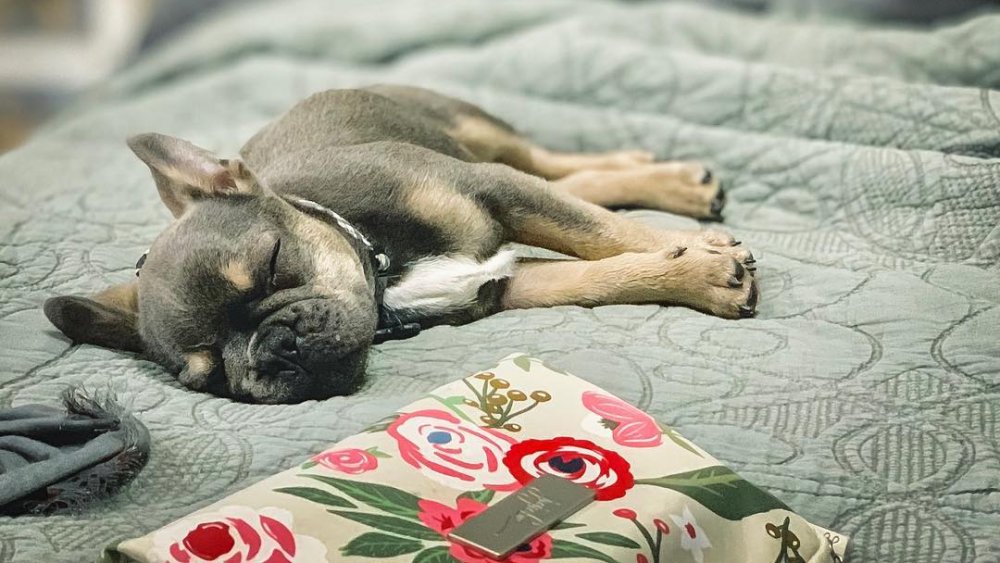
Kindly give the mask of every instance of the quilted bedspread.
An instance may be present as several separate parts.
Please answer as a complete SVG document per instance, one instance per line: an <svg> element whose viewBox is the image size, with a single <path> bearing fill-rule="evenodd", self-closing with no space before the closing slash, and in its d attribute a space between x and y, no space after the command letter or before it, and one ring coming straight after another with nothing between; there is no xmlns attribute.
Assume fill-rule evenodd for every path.
<svg viewBox="0 0 1000 563"><path fill-rule="evenodd" d="M31 562L92 560L107 542L138 536L297 462L436 388L520 350L608 389L661 418L815 523L853 536L853 561L927 563L1000 561L1000 83L1000 15L985 14L932 29L879 28L861 24L771 19L688 4L553 0L335 0L294 0L246 5L201 24L127 70L0 163L0 406L55 401L70 383L112 390L149 426L154 444L149 465L125 492L80 514L0 520L0 560ZM289 406L249 406L186 390L158 366L131 355L70 343L49 325L39 307L47 296L89 292L131 277L134 261L169 220L147 171L123 144L128 133L159 130L232 155L256 129L313 91L376 82L411 82L475 101L553 149L646 148L666 159L702 159L724 178L731 197L724 224L758 254L762 301L757 318L729 322L684 309L652 306L572 307L504 313L466 326L433 328L413 339L380 345L371 359L368 385L356 395ZM694 220L638 210L631 215L660 226L700 228Z"/></svg>

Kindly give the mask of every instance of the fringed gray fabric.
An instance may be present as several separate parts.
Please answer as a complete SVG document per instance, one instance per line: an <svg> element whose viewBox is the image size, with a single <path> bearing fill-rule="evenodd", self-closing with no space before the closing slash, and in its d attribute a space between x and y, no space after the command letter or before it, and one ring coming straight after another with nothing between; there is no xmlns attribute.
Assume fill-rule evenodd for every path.
<svg viewBox="0 0 1000 563"><path fill-rule="evenodd" d="M45 514L81 508L95 500L111 495L134 478L147 462L150 442L148 431L139 421L130 415L110 396L96 397L81 388L70 388L63 395L64 409L41 405L27 405L0 411L0 515Z"/></svg>

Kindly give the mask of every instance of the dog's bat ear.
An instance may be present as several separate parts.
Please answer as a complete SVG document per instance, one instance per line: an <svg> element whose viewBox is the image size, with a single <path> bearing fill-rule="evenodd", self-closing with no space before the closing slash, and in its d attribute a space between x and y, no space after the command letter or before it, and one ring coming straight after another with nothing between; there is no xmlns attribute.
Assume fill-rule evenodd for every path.
<svg viewBox="0 0 1000 563"><path fill-rule="evenodd" d="M224 196L237 193L248 194L258 193L262 188L241 159L220 159L213 153L181 139L155 133L146 133L132 136L127 141L129 147L151 170L161 199L175 217L180 217L191 204L199 199Z"/></svg>
<svg viewBox="0 0 1000 563"><path fill-rule="evenodd" d="M75 296L61 296L48 299L44 305L44 311L49 320L67 336L75 342L94 344L109 348L134 352L142 352L143 346L138 330L138 281L133 281L113 286L90 298Z"/></svg>

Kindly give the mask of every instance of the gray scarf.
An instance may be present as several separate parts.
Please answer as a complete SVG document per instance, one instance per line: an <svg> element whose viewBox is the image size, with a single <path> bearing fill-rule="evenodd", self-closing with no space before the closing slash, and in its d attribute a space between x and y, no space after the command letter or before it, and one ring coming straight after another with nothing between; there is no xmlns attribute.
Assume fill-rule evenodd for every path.
<svg viewBox="0 0 1000 563"><path fill-rule="evenodd" d="M110 397L96 399L88 396L84 390L73 388L63 394L64 409L41 405L26 405L0 411L0 514L46 514L65 509L78 509L97 499L110 495L132 480L145 464L149 453L150 441L148 431L139 421L127 413Z"/></svg>

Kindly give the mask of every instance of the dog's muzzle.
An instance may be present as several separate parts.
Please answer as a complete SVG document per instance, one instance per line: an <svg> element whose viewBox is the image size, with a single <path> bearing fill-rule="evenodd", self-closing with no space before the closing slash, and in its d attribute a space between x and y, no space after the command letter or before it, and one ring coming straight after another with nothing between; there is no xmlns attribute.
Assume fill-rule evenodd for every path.
<svg viewBox="0 0 1000 563"><path fill-rule="evenodd" d="M312 298L295 302L275 312L262 321L247 343L247 358L250 369L244 388L257 402L286 402L310 399L321 399L354 392L363 380L363 372L374 329L363 315L354 315L338 301L324 298Z"/></svg>

